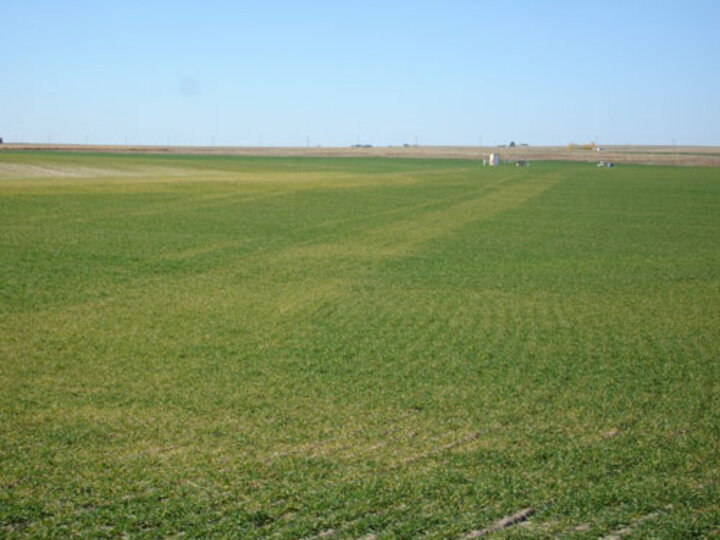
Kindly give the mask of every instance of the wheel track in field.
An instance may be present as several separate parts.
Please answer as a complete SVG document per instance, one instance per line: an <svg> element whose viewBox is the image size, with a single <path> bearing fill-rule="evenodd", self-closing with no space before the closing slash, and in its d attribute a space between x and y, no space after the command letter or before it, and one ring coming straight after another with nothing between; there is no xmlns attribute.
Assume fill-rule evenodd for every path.
<svg viewBox="0 0 720 540"><path fill-rule="evenodd" d="M374 260L395 257L407 256L424 244L459 229L464 226L476 221L489 219L500 213L518 208L530 200L542 194L556 184L559 178L554 175L526 177L512 183L505 183L490 191L482 190L469 200L462 200L443 209L430 209L416 216L398 220L392 224L375 227L371 226L357 232L356 238L292 248L278 254L279 259L290 259L359 257Z"/></svg>

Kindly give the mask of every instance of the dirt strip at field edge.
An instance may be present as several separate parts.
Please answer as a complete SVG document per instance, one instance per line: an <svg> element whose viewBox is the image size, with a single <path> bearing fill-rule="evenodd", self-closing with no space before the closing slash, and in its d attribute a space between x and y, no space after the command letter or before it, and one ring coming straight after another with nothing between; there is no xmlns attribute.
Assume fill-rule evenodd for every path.
<svg viewBox="0 0 720 540"><path fill-rule="evenodd" d="M95 145L15 143L0 144L0 150L48 151L79 152L187 155L249 156L294 157L363 157L449 159L485 159L491 153L498 153L504 162L543 160L625 163L656 165L701 166L720 166L720 147L712 146L642 146L638 145L604 146L599 150L551 146L482 147L462 146L424 146L344 147L287 147L195 146Z"/></svg>

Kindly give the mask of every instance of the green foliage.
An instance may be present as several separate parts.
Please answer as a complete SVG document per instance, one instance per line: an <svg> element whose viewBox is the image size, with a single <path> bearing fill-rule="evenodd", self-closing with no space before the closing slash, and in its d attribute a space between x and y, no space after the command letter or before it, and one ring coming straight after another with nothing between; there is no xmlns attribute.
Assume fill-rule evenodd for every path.
<svg viewBox="0 0 720 540"><path fill-rule="evenodd" d="M719 533L720 443L720 170L626 166L608 170L582 164L536 163L530 168L481 168L476 162L443 160L257 158L0 153L0 162L0 534L9 537L225 536L246 537L462 537L528 507L536 509L529 521L497 533L499 537L602 536L627 528L638 536L701 537Z"/></svg>

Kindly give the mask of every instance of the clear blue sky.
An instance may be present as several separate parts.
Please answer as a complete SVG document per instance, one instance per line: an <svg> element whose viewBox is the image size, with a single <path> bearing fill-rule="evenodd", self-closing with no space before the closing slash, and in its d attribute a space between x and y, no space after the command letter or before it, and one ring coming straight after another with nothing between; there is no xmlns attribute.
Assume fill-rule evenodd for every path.
<svg viewBox="0 0 720 540"><path fill-rule="evenodd" d="M720 144L720 4L719 0L655 1L496 0L378 1L201 1L0 0L0 135L8 141L224 145L306 145L345 146L358 142L385 145L408 143L486 145L515 141L534 145L597 141L607 144Z"/></svg>

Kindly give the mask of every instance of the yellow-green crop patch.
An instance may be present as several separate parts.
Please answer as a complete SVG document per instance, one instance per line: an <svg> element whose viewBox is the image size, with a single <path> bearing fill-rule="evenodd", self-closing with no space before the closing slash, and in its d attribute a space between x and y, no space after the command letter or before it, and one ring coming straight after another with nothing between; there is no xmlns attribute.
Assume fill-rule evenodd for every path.
<svg viewBox="0 0 720 540"><path fill-rule="evenodd" d="M605 536L705 537L720 533L720 169L622 166L611 169L568 163L533 163L529 168L484 167L473 161L108 155L1 152L0 157L0 537L146 537L415 538Z"/></svg>

